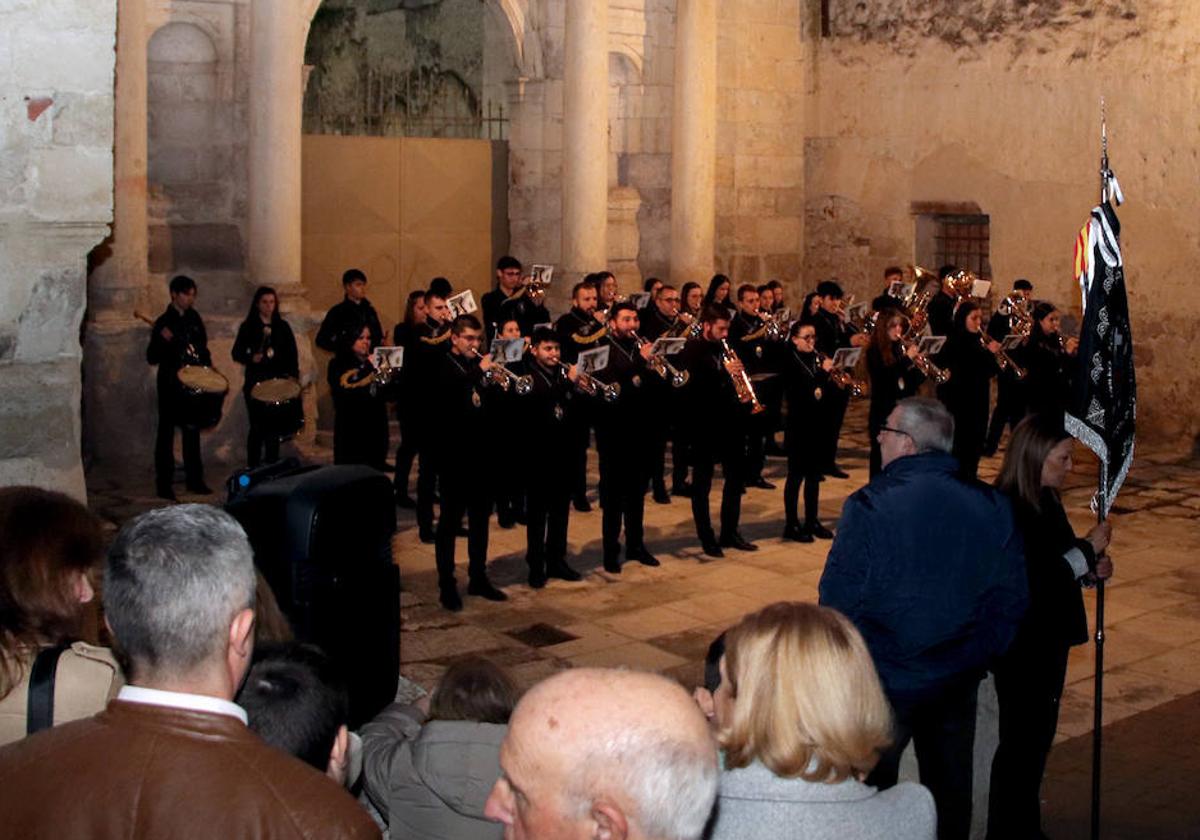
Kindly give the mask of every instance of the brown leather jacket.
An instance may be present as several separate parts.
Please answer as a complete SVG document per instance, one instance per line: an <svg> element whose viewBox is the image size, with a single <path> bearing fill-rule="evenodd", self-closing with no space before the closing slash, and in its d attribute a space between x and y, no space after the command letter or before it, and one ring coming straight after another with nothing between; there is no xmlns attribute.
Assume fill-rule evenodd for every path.
<svg viewBox="0 0 1200 840"><path fill-rule="evenodd" d="M363 809L332 780L296 759L267 745L234 717L113 700L105 711L91 718L59 726L0 749L0 807L6 836L26 838L189 838L379 838L379 831Z"/></svg>

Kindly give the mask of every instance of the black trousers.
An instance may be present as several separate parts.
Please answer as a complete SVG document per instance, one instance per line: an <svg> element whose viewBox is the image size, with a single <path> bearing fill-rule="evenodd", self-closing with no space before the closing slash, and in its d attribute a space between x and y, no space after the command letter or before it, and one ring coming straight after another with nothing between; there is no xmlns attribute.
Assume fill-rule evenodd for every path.
<svg viewBox="0 0 1200 840"><path fill-rule="evenodd" d="M455 541L465 513L468 521L468 575L471 580L485 580L491 508L490 490L476 472L465 466L452 465L441 471L441 512L437 526L435 540L435 556L440 590L455 589Z"/></svg>
<svg viewBox="0 0 1200 840"><path fill-rule="evenodd" d="M1006 425L1012 429L1024 416L1024 406L1021 399L1020 387L1007 373L1001 373L997 382L997 400L992 415L985 442L985 451L993 452L997 449Z"/></svg>
<svg viewBox="0 0 1200 840"><path fill-rule="evenodd" d="M413 462L419 452L417 423L408 410L400 410L398 414L401 439L396 451L395 460L394 487L398 495L407 495L409 479Z"/></svg>
<svg viewBox="0 0 1200 840"><path fill-rule="evenodd" d="M686 434L677 421L671 433L672 471L672 487L678 488L686 484L690 465L690 450Z"/></svg>
<svg viewBox="0 0 1200 840"><path fill-rule="evenodd" d="M822 472L820 465L811 456L795 451L789 443L788 469L784 490L785 523L790 527L799 525L798 507L801 484L804 491L804 524L810 525L819 521L819 494Z"/></svg>
<svg viewBox="0 0 1200 840"><path fill-rule="evenodd" d="M1040 836L1040 787L1057 726L1061 698L1066 672L1069 647L1048 642L1036 645L1015 646L994 671L999 705L999 743L992 765L987 836L991 840L1008 840L1012 838L1036 838Z"/></svg>
<svg viewBox="0 0 1200 840"><path fill-rule="evenodd" d="M618 557L620 550L620 534L624 526L627 551L638 551L644 547L644 516L645 492L649 479L650 447L641 442L601 428L597 441L599 460L600 482L599 488L602 518L603 555L606 559Z"/></svg>
<svg viewBox="0 0 1200 840"><path fill-rule="evenodd" d="M884 790L896 785L901 755L911 739L914 743L921 783L930 790L936 805L939 840L967 840L970 834L973 778L973 757L978 679L965 679L934 693L913 697L896 694L888 695L894 711L894 741L867 779L867 783Z"/></svg>
<svg viewBox="0 0 1200 840"><path fill-rule="evenodd" d="M693 438L690 451L693 459L693 487L691 499L691 506L698 537L703 542L715 542L710 512L709 498L716 463L721 463L724 481L720 512L721 537L731 536L738 531L740 516L741 496L745 481L745 448L744 435L726 427L721 438L715 439Z"/></svg>
<svg viewBox="0 0 1200 840"><path fill-rule="evenodd" d="M426 431L422 431L419 441L419 456L416 504L416 518L420 535L432 534L434 527L434 498L438 483L438 469L436 448L428 438Z"/></svg>
<svg viewBox="0 0 1200 840"><path fill-rule="evenodd" d="M200 451L199 429L181 425L173 402L160 392L158 403L158 422L154 454L156 486L159 490L169 489L173 483L175 467L174 450L174 440L175 428L179 425L182 441L182 452L187 485L203 484L203 468Z"/></svg>
<svg viewBox="0 0 1200 840"><path fill-rule="evenodd" d="M570 493L573 499L582 499L586 497L587 491L587 453L590 442L591 432L590 418L576 416L571 419L570 442L566 455L571 471Z"/></svg>
<svg viewBox="0 0 1200 840"><path fill-rule="evenodd" d="M263 463L271 464L279 460L279 455L281 440L279 436L264 429L258 406L247 394L245 398L249 423L249 427L247 439L247 463L250 468L254 468Z"/></svg>
<svg viewBox="0 0 1200 840"><path fill-rule="evenodd" d="M544 572L547 564L565 561L566 556L569 514L571 498L570 489L570 472L564 465L546 464L530 470L526 499L527 533L527 562L531 571Z"/></svg>
<svg viewBox="0 0 1200 840"><path fill-rule="evenodd" d="M833 467L836 462L839 438L850 397L848 390L836 387L829 387L825 389L828 414L827 441L828 464L823 464L822 467Z"/></svg>

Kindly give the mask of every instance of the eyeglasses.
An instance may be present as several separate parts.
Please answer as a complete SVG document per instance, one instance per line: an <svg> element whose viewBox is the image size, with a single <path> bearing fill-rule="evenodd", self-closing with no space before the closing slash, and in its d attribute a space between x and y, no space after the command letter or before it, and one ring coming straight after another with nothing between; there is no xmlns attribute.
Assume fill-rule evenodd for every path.
<svg viewBox="0 0 1200 840"><path fill-rule="evenodd" d="M912 438L911 434L905 431L895 428L887 426L882 426L880 429L880 433L886 432L898 435L906 436Z"/></svg>

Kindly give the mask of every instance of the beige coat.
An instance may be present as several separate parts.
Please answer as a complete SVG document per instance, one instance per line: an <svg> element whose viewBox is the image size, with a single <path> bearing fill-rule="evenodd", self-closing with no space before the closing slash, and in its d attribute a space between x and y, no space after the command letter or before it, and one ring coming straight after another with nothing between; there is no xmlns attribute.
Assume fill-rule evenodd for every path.
<svg viewBox="0 0 1200 840"><path fill-rule="evenodd" d="M54 707L54 725L89 717L103 710L124 683L120 669L109 649L76 642L63 652L58 661L55 678ZM26 737L26 716L30 670L34 658L32 653L25 665L23 679L0 702L0 746Z"/></svg>

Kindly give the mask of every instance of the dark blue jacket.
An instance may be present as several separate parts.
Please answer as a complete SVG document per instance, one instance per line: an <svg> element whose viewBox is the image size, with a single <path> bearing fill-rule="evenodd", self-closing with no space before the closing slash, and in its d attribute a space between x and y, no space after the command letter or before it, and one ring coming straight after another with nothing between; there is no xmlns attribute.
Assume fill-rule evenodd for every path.
<svg viewBox="0 0 1200 840"><path fill-rule="evenodd" d="M896 459L876 478L847 499L819 587L820 603L841 610L858 628L866 640L887 694L917 695L935 691L958 680L979 678L992 660L1006 651L1027 608L1028 596L1023 544L1007 497L986 485L957 478L958 463L951 455L931 452Z"/></svg>

